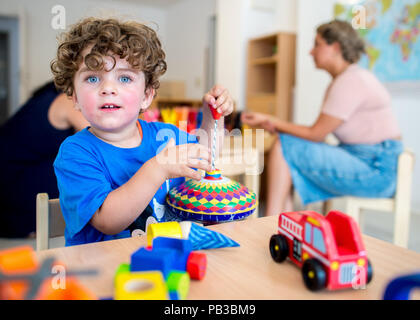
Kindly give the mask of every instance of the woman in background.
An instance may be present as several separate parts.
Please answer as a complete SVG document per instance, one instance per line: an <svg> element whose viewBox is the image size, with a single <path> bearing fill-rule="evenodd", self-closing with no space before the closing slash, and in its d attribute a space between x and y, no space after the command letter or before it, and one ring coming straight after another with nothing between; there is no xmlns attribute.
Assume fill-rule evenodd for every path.
<svg viewBox="0 0 420 320"><path fill-rule="evenodd" d="M298 125L259 113L244 113L241 118L243 123L278 133L278 138L270 151L268 162L268 179L266 215L274 215L284 211L292 211L292 186L296 189L304 205L338 196L349 195L361 197L391 197L395 193L398 156L403 149L399 127L391 109L391 97L385 88L371 72L360 67L356 64L365 50L363 41L349 23L337 20L318 26L314 47L310 52L317 68L327 71L333 78L325 93L321 111L313 126ZM322 142L330 132L340 141L339 146L332 146Z"/></svg>
<svg viewBox="0 0 420 320"><path fill-rule="evenodd" d="M80 112L75 109L72 101L56 89L53 82L49 82L35 92L32 96L0 129L0 166L1 170L0 189L0 237L7 238L24 238L32 235L35 230L36 212L36 193L47 192L51 198L58 198L58 192L56 179L53 168L53 164L60 145L67 137L89 125Z"/></svg>

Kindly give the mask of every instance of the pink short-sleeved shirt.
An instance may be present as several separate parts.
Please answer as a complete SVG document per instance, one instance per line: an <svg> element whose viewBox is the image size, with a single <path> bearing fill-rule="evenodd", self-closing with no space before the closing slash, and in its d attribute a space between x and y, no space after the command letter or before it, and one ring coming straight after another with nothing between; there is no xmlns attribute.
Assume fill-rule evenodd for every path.
<svg viewBox="0 0 420 320"><path fill-rule="evenodd" d="M344 121L333 133L341 142L349 144L372 144L379 143L388 139L394 139L400 136L400 130L391 108L391 98L386 89L371 72L355 64L351 64L345 71L334 79L329 86L326 92L321 112L340 119Z"/></svg>

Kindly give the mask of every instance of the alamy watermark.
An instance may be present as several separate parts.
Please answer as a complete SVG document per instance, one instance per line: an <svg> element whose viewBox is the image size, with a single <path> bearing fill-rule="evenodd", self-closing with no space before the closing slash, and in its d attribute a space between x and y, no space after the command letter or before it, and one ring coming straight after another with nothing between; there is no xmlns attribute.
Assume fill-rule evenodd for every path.
<svg viewBox="0 0 420 320"><path fill-rule="evenodd" d="M356 5L352 7L352 11L353 17L351 23L352 27L357 30L358 29L366 29L366 11L367 13L365 6L361 5Z"/></svg>
<svg viewBox="0 0 420 320"><path fill-rule="evenodd" d="M53 14L53 16L51 20L51 27L55 30L64 30L66 27L66 10L64 6L62 5L54 5L51 9L51 14Z"/></svg>
<svg viewBox="0 0 420 320"><path fill-rule="evenodd" d="M367 278L367 274L366 269L364 266L354 266L352 269L353 278L352 279L352 288L358 290L362 289L366 289Z"/></svg>
<svg viewBox="0 0 420 320"><path fill-rule="evenodd" d="M62 265L54 265L52 268L51 273L54 275L51 280L51 286L54 290L58 290L60 289L65 290L66 288L66 270L64 266Z"/></svg>
<svg viewBox="0 0 420 320"><path fill-rule="evenodd" d="M264 160L264 129L246 129L242 131L238 129L231 130L217 131L216 139L218 152L216 158L215 167L234 166L238 166L245 167L245 175L258 175L262 173ZM191 158L197 159L201 158L199 152L194 143L197 136L201 144L211 149L213 141L214 130L207 131L202 129L193 130L191 134L187 134L186 130L182 130L183 126L186 126L186 122L180 121L180 127L179 136L174 130L167 128L159 130L156 136L156 141L161 144L156 153L156 158L159 163L172 164L186 164L191 163ZM171 139L177 140L176 146L167 149L167 142ZM223 147L220 145L224 140Z"/></svg>

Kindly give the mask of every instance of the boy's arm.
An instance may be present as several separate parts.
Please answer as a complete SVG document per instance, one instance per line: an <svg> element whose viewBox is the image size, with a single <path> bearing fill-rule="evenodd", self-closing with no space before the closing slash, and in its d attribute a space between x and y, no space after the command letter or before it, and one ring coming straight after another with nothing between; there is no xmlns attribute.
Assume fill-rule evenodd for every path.
<svg viewBox="0 0 420 320"><path fill-rule="evenodd" d="M95 228L105 234L116 234L126 229L144 210L163 183L168 179L180 177L186 177L198 180L202 179L200 173L191 168L196 168L209 171L210 167L210 155L208 151L204 146L197 144L193 144L175 145L175 141L171 139L166 146L159 154L148 161L124 184L109 193L98 210L94 214L90 221Z"/></svg>
<svg viewBox="0 0 420 320"><path fill-rule="evenodd" d="M163 170L157 170L156 157L148 161L137 171L135 175L124 184L118 188L110 192L99 209L95 213L90 221L95 228L105 234L116 234L126 229L139 215L147 206L157 191L166 179Z"/></svg>

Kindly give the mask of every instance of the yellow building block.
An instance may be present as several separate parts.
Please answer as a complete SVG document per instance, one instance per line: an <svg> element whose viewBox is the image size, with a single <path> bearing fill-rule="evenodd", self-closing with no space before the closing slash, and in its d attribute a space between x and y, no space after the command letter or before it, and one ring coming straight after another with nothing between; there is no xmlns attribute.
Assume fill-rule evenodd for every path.
<svg viewBox="0 0 420 320"><path fill-rule="evenodd" d="M115 293L114 300L168 300L169 298L167 287L165 281L161 272L157 271L151 271L147 272L139 272L121 273L116 276L115 283Z"/></svg>
<svg viewBox="0 0 420 320"><path fill-rule="evenodd" d="M147 246L152 246L153 239L160 236L165 237L177 238L181 239L182 237L182 231L181 227L179 223L175 221L170 221L172 222L166 222L151 224L148 225L147 230Z"/></svg>

